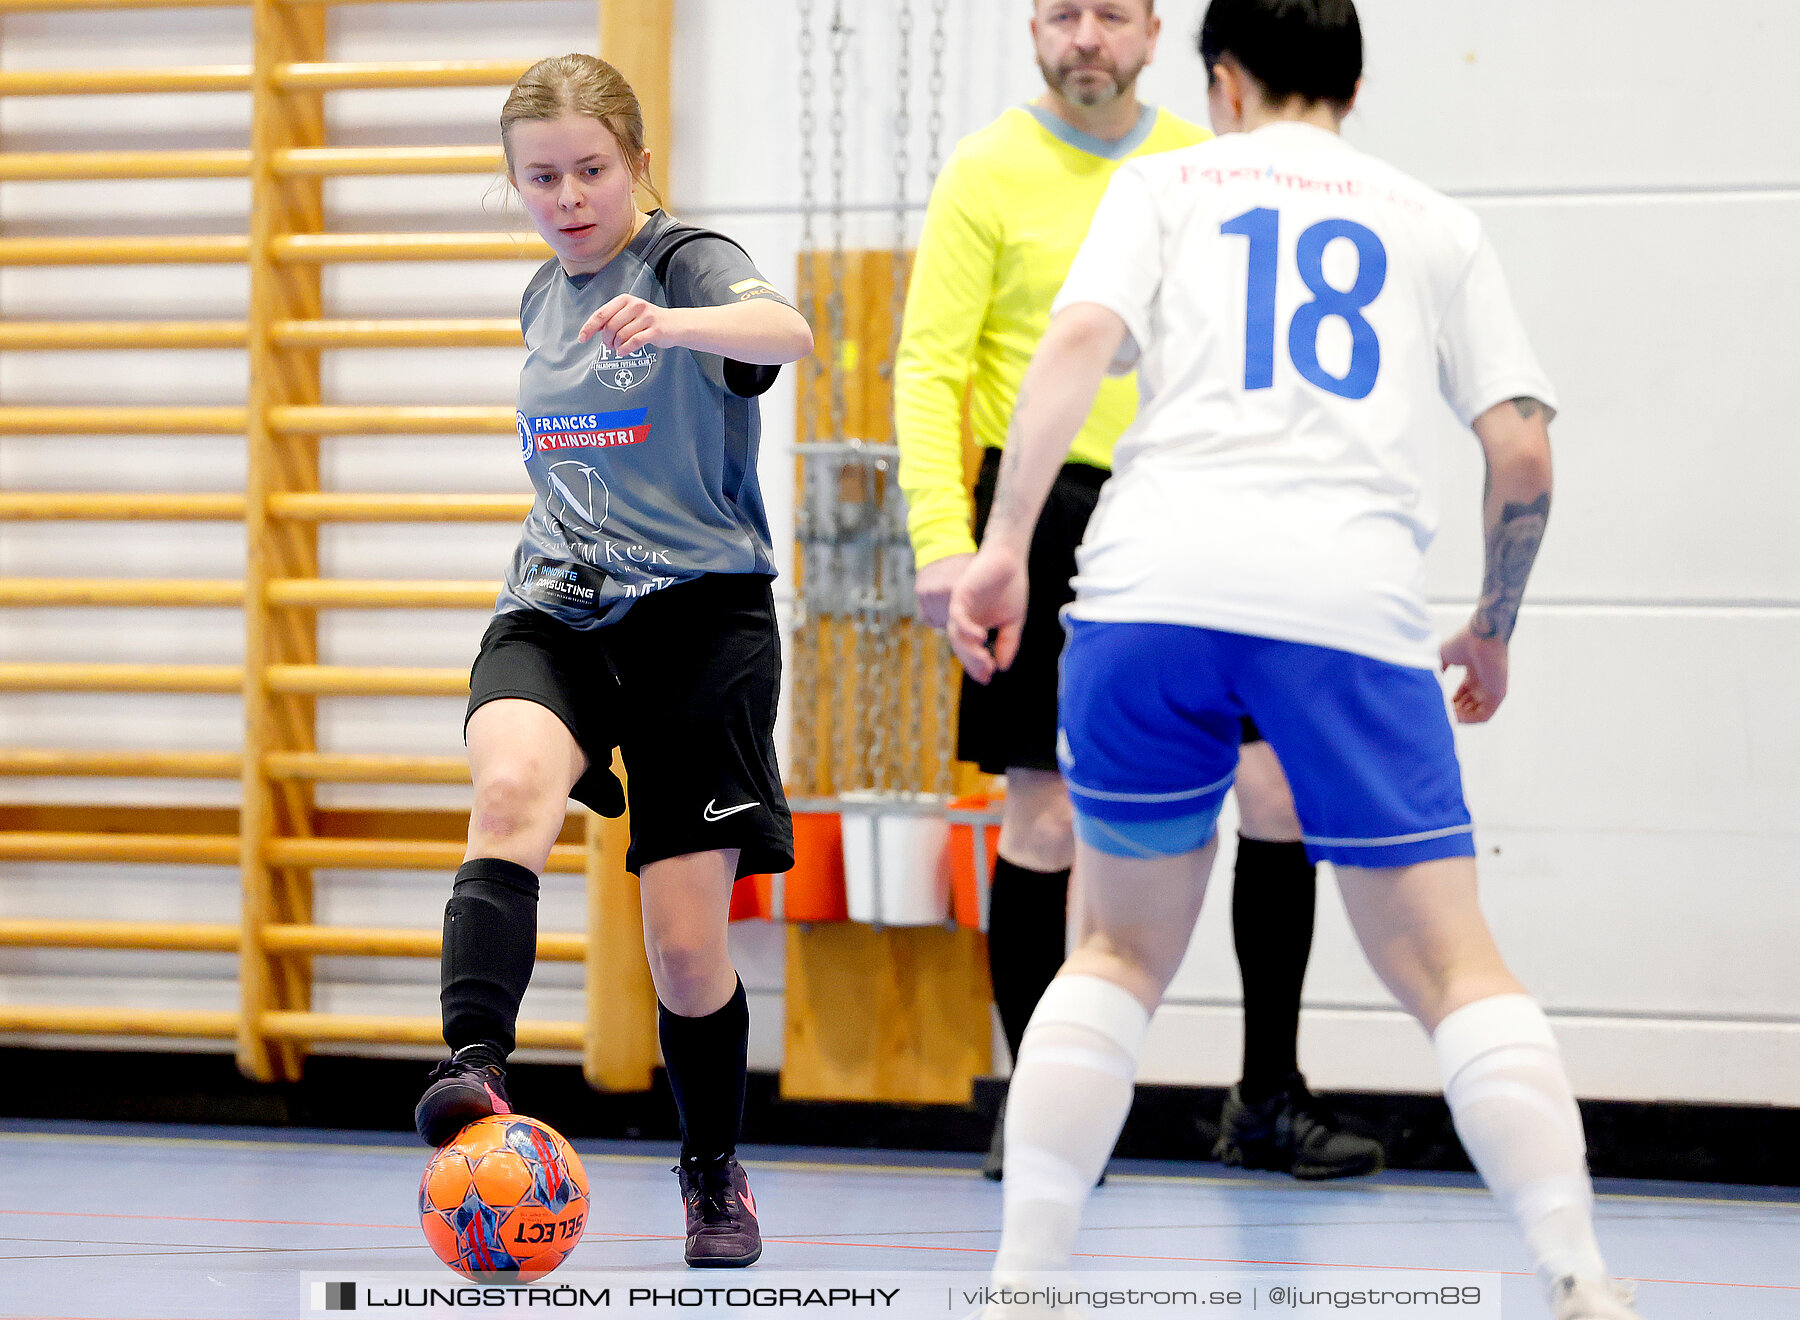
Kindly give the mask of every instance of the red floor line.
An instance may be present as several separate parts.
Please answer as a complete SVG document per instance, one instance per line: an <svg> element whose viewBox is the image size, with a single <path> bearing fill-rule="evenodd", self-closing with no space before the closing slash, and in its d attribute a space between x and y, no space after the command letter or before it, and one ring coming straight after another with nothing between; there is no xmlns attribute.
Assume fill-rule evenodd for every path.
<svg viewBox="0 0 1800 1320"><path fill-rule="evenodd" d="M0 1209L0 1215L93 1218L159 1222L179 1222L341 1228L404 1229L408 1225L388 1223L358 1223L164 1215L132 1214L113 1212L89 1212Z"/></svg>
<svg viewBox="0 0 1800 1320"><path fill-rule="evenodd" d="M175 1222L339 1228L365 1228L404 1231L411 1225L387 1223L380 1224L327 1221L303 1221L237 1218L131 1214L112 1212L85 1212L0 1209L0 1215L91 1218L160 1222ZM585 1236L590 1239L601 1238L680 1240L683 1235L636 1233L610 1233L591 1230Z"/></svg>
<svg viewBox="0 0 1800 1320"><path fill-rule="evenodd" d="M1206 1263L1224 1263L1246 1265L1268 1265L1303 1268L1373 1270L1437 1273L1492 1274L1516 1277L1533 1277L1528 1271L1484 1270L1447 1267L1390 1265L1361 1263L1302 1261L1268 1261L1227 1258L1208 1258L1169 1256L1136 1256L1102 1253L1074 1253L1085 1259L1133 1259ZM1800 1291L1800 1285L1759 1284L1708 1280L1656 1279L1639 1276L1619 1276L1623 1282L1770 1290Z"/></svg>
<svg viewBox="0 0 1800 1320"><path fill-rule="evenodd" d="M1527 1278L1528 1272L1337 1262L1260 1260L1255 1259L1078 1252L1077 1258L1097 1260L1132 1260L1202 1264L1223 1264L1328 1269L1358 1269L1432 1273L1501 1274ZM0 1209L0 1214L155 1221L340 1228L404 1229L407 1225L181 1216L123 1214L112 1212L32 1211ZM844 1242L809 1238L776 1237L767 1242L799 1245L980 1254L993 1254L992 1248L896 1243ZM1762 1284L1709 1280L1658 1279L1633 1276L1629 1281L1669 1285L1785 1291L1800 1291L1800 1285ZM677 1240L681 1235L637 1233L591 1233L588 1237L645 1240ZM13 1320L87 1320L79 1317L17 1317Z"/></svg>
<svg viewBox="0 0 1800 1320"><path fill-rule="evenodd" d="M1491 1274L1516 1277L1531 1277L1531 1272L1502 1270L1339 1262L1268 1260L1112 1253L1075 1252L1075 1258L1089 1260L1133 1260L1171 1263L1224 1264L1320 1269L1374 1270L1431 1273ZM937 1246L921 1244L852 1242L783 1237L765 1239L773 1243L854 1248L870 1247L879 1249L993 1254L993 1248ZM1622 1281L1690 1286L1800 1291L1800 1285L1760 1284L1705 1280L1658 1279L1621 1275Z"/></svg>
<svg viewBox="0 0 1800 1320"><path fill-rule="evenodd" d="M1701 1286L1786 1291L1800 1291L1800 1285L1761 1284L1753 1283L1738 1283L1718 1281L1660 1279L1639 1276L1631 1276L1623 1281L1635 1283L1670 1284L1685 1286Z"/></svg>
<svg viewBox="0 0 1800 1320"><path fill-rule="evenodd" d="M793 1245L811 1245L848 1248L871 1247L879 1249L994 1255L994 1248L978 1247L942 1246L923 1244L852 1242L844 1242L809 1238L777 1237L764 1239L765 1243L775 1243Z"/></svg>

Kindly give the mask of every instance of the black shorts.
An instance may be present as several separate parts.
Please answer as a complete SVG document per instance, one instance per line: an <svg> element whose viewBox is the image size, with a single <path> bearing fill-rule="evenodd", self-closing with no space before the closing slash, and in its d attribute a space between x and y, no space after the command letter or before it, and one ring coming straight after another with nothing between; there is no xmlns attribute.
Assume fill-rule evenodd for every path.
<svg viewBox="0 0 1800 1320"><path fill-rule="evenodd" d="M1035 527L1028 555L1029 597L1018 653L1011 667L984 686L964 677L961 690L957 758L976 763L984 773L998 774L1015 767L1057 772L1056 745L1058 666L1065 638L1058 611L1074 599L1075 554L1109 471L1089 464L1069 463L1061 468ZM1001 451L986 449L974 489L976 539L984 532L992 502Z"/></svg>
<svg viewBox="0 0 1800 1320"><path fill-rule="evenodd" d="M1028 557L1029 598L1017 655L1010 669L997 673L986 686L962 678L957 758L976 763L984 773L1001 774L1011 767L1056 772L1058 666L1066 637L1059 612L1075 598L1076 555L1109 470L1073 461L1062 466L1034 529ZM981 540L991 507L1002 452L991 447L984 452L974 491L976 540ZM1243 743L1262 741L1253 721L1243 719Z"/></svg>
<svg viewBox="0 0 1800 1320"><path fill-rule="evenodd" d="M644 596L616 624L580 631L534 610L516 610L494 616L472 669L468 713L499 697L530 700L549 709L567 726L590 765L569 796L608 817L622 814L625 800L610 769L614 747L621 750L629 783L631 840L626 867L631 871L672 856L739 848L738 875L785 872L793 866L792 821L784 795L773 739L782 663L769 578L756 575L709 575Z"/></svg>

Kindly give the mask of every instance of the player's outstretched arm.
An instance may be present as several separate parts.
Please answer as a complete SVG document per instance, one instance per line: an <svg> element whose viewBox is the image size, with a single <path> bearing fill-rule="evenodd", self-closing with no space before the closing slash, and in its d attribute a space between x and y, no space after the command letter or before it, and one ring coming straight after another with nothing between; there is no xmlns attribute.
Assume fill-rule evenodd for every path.
<svg viewBox="0 0 1800 1320"><path fill-rule="evenodd" d="M623 357L643 346L680 347L759 365L781 365L809 355L814 348L810 325L796 309L771 297L703 307L664 307L632 295L618 295L591 316L577 335L579 343L597 336L609 350Z"/></svg>
<svg viewBox="0 0 1800 1320"><path fill-rule="evenodd" d="M1091 410L1103 377L1128 332L1122 319L1113 311L1092 303L1074 303L1055 315L1029 366L1019 390L981 548L951 594L947 633L966 670L976 681L986 683L996 670L1008 668L1016 654L1026 601L1026 560L1036 520L1072 443ZM999 630L990 650L989 630Z"/></svg>
<svg viewBox="0 0 1800 1320"><path fill-rule="evenodd" d="M1508 647L1528 580L1546 528L1551 501L1552 467L1547 427L1554 411L1537 399L1521 397L1493 407L1474 420L1474 429L1484 451L1488 471L1484 497L1485 567L1481 596L1469 623L1442 647L1443 666L1466 665L1468 669L1452 700L1458 721L1468 724L1489 720L1507 693Z"/></svg>

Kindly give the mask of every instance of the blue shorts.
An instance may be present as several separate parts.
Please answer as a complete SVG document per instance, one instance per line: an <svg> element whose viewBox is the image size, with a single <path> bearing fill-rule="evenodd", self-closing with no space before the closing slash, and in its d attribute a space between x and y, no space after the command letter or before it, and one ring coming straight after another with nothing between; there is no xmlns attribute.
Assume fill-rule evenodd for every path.
<svg viewBox="0 0 1800 1320"><path fill-rule="evenodd" d="M1219 809L1235 775L1242 717L1251 717L1279 757L1290 784L1311 859L1361 867L1390 867L1474 853L1473 831L1441 687L1431 671L1388 663L1331 648L1175 624L1073 621L1063 659L1059 703L1059 758L1084 843L1120 857L1171 855L1199 848L1213 836Z"/></svg>

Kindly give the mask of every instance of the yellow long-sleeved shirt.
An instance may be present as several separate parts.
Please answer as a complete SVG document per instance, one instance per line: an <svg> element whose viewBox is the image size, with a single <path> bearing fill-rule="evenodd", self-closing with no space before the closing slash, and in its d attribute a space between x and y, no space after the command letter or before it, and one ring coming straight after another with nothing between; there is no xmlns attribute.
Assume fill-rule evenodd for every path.
<svg viewBox="0 0 1800 1320"><path fill-rule="evenodd" d="M1037 107L1015 107L959 143L933 188L910 282L895 370L896 433L900 450L899 480L908 503L908 526L918 566L973 549L971 503L963 480L960 413L967 388L974 436L984 447L1003 447L1019 385L1049 321L1049 311L1115 169L1123 160L1205 141L1211 133L1165 111L1146 106L1137 128L1115 144L1093 139ZM1107 468L1115 441L1136 415L1136 377L1108 378L1071 450L1070 459Z"/></svg>

